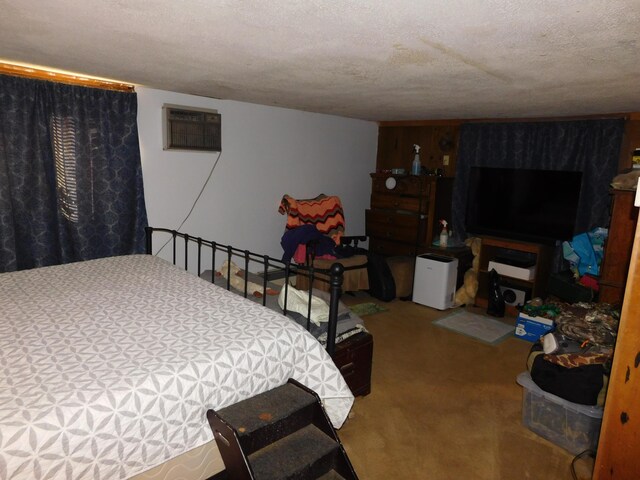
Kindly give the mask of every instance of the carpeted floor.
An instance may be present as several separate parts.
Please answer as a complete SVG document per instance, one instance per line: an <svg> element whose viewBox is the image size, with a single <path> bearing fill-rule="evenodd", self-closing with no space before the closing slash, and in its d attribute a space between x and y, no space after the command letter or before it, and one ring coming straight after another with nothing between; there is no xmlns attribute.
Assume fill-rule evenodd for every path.
<svg viewBox="0 0 640 480"><path fill-rule="evenodd" d="M521 421L522 389L515 381L516 375L525 370L525 361L531 344L516 338L509 338L498 345L491 346L432 324L433 320L448 313L405 301L397 300L384 304L389 310L365 317L365 324L374 337L374 353L371 395L356 399L351 417L338 433L360 478L369 480L408 479L451 480L492 480L496 479L515 480L570 480L572 455L523 427ZM375 301L369 297L359 294L355 297L344 296L345 302L352 304ZM584 464L578 466L579 479L587 479L591 476Z"/></svg>

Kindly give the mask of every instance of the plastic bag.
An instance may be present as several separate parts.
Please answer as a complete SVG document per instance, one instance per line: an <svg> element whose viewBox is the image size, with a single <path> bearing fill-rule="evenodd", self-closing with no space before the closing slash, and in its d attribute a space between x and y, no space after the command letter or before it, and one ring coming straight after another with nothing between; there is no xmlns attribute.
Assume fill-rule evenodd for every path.
<svg viewBox="0 0 640 480"><path fill-rule="evenodd" d="M598 276L600 266L603 256L604 245L608 232L605 228L598 227L587 233L584 233L574 236L571 242L565 241L562 245L564 258L569 262L572 272L578 276L582 276L586 274Z"/></svg>

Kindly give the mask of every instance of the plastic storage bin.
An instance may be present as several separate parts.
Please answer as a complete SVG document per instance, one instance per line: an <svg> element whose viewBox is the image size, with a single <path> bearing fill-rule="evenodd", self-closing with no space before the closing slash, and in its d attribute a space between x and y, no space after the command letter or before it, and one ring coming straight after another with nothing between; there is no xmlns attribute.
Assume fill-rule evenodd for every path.
<svg viewBox="0 0 640 480"><path fill-rule="evenodd" d="M517 375L517 383L524 387L523 396L523 410L522 417L523 425L535 433L572 453L576 455L586 450L595 450L597 446L602 418L603 411L601 407L583 405L570 402L539 388L532 379L528 371Z"/></svg>

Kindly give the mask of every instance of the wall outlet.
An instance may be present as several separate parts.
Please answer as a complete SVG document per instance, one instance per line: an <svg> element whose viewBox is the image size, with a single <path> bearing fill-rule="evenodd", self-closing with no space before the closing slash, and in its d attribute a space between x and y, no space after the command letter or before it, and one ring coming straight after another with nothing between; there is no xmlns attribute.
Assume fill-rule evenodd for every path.
<svg viewBox="0 0 640 480"><path fill-rule="evenodd" d="M449 155L444 155L443 158L443 164L444 166L448 166L449 164Z"/></svg>

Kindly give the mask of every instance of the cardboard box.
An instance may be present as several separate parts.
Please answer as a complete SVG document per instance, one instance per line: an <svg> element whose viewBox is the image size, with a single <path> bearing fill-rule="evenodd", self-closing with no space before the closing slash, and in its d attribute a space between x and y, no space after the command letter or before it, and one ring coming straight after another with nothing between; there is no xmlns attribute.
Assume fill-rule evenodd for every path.
<svg viewBox="0 0 640 480"><path fill-rule="evenodd" d="M506 276L523 280L532 280L535 276L536 268L534 264L534 266L524 267L502 263L493 260L488 262L488 271L495 269L498 274Z"/></svg>
<svg viewBox="0 0 640 480"><path fill-rule="evenodd" d="M552 330L555 326L553 320L541 317L533 317L521 312L517 317L514 335L517 337L527 341L534 342L540 339L540 337Z"/></svg>

